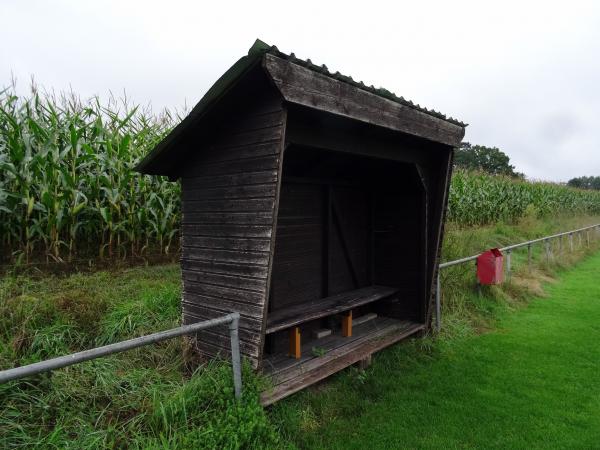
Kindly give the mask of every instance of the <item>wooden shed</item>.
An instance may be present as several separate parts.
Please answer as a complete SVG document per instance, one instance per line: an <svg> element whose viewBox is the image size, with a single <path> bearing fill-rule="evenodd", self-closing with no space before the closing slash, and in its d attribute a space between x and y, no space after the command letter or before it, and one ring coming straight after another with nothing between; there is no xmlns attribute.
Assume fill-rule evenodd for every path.
<svg viewBox="0 0 600 450"><path fill-rule="evenodd" d="M216 82L191 112L137 167L142 173L167 176L182 183L182 316L185 324L237 311L241 314L241 352L256 368L273 377L273 388L264 394L263 403L271 403L368 356L373 352L429 327L435 276L443 230L453 151L464 135L465 124L414 104L383 89L377 89L297 58L259 41ZM229 352L227 329L199 332L196 342L198 351L209 358Z"/></svg>

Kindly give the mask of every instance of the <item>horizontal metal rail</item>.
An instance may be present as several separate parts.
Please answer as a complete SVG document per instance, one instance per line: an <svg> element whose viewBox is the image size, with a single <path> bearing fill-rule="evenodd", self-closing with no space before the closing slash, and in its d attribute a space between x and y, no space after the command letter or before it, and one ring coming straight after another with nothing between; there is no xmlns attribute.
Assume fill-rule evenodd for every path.
<svg viewBox="0 0 600 450"><path fill-rule="evenodd" d="M222 325L228 324L230 333L234 387L236 399L240 397L242 393L241 362L239 346L239 313L235 312L221 317L143 336L59 357L11 369L0 371L0 383L2 383L88 361L112 354L119 353L185 335L192 334L198 331Z"/></svg>
<svg viewBox="0 0 600 450"><path fill-rule="evenodd" d="M196 332L221 325L229 324L234 387L236 399L240 397L242 393L241 362L239 343L239 313L235 312L222 317L179 327L124 341L71 354L11 369L0 371L0 383L2 383L61 368L113 354L122 352ZM511 250L541 242L547 242L551 239L574 234L595 228L600 230L600 224L590 226L552 235L504 247L499 250L508 252L507 266L510 267L510 254ZM436 328L439 332L441 326L441 290L440 279L438 270L436 282ZM440 269L476 260L479 255L464 258L439 264ZM570 242L573 251L572 238ZM547 256L550 254L547 246ZM529 253L529 262L531 259L531 253ZM589 235L587 241L589 246Z"/></svg>
<svg viewBox="0 0 600 450"><path fill-rule="evenodd" d="M581 241L581 233L593 229L600 231L600 224L597 224L551 235L515 244L500 248L500 251L507 252L507 278L510 279L511 273L511 254L512 250L524 247L528 247L528 261L531 266L531 245L542 242L546 244L546 258L550 259L550 251L549 240L557 238L561 238L564 236L570 236L570 250L573 251L573 247L572 236L577 233L580 233L580 243ZM479 254L456 260L440 263L437 274L436 285L435 305L436 317L436 330L440 332L441 326L441 292L440 273L441 269L450 267L476 260L479 256ZM589 233L586 240L589 246ZM562 240L559 241L560 248L562 248Z"/></svg>
<svg viewBox="0 0 600 450"><path fill-rule="evenodd" d="M578 229L560 233L520 243L507 246L499 249L502 251L509 251L518 248L560 237L567 235L570 235L595 228L600 227L600 224L594 225ZM467 262L476 260L480 254L471 256L452 261L445 262L438 265L440 269L460 264Z"/></svg>

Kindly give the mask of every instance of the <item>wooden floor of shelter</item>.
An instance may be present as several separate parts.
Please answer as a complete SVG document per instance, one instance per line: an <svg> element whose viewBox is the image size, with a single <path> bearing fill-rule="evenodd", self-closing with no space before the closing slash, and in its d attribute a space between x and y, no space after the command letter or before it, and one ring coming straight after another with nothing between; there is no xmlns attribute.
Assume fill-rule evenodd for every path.
<svg viewBox="0 0 600 450"><path fill-rule="evenodd" d="M424 329L424 324L384 317L378 317L365 323L353 327L353 335L349 337L344 337L338 332L324 338L307 342L302 347L302 355L301 359L295 359L283 354L273 355L264 359L263 366L263 373L272 380L272 387L263 393L261 397L261 403L266 406L294 393L329 376L338 371L368 357L373 353L379 350ZM319 351L312 351L315 347Z"/></svg>

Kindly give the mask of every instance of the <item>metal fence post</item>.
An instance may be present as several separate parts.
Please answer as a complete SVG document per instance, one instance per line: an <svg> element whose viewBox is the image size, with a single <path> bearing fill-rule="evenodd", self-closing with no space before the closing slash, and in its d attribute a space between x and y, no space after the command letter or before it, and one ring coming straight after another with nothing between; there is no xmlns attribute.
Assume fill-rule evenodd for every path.
<svg viewBox="0 0 600 450"><path fill-rule="evenodd" d="M546 257L546 262L549 263L550 255L549 242L546 238L544 241L544 242Z"/></svg>
<svg viewBox="0 0 600 450"><path fill-rule="evenodd" d="M579 239L579 248L583 247L582 246L582 231L579 231L578 235Z"/></svg>
<svg viewBox="0 0 600 450"><path fill-rule="evenodd" d="M440 268L438 267L437 275L436 280L436 298L435 296L436 304L436 330L438 333L441 329L441 293L440 272Z"/></svg>
<svg viewBox="0 0 600 450"><path fill-rule="evenodd" d="M239 399L242 394L241 358L240 356L239 337L239 320L240 316L239 313L234 313L231 321L229 325L231 345L231 351L233 374L235 397Z"/></svg>
<svg viewBox="0 0 600 450"><path fill-rule="evenodd" d="M507 281L510 281L511 277L511 260L512 250L509 250L508 249L506 257L507 256L506 260L507 264L506 266L507 276Z"/></svg>
<svg viewBox="0 0 600 450"><path fill-rule="evenodd" d="M530 244L528 244L528 266L530 273L532 269L532 245Z"/></svg>

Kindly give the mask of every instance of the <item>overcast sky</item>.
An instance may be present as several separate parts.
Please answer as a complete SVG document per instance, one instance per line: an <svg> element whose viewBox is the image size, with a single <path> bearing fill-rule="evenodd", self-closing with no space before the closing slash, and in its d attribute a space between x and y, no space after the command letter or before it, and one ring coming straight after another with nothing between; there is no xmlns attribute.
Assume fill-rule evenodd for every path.
<svg viewBox="0 0 600 450"><path fill-rule="evenodd" d="M297 56L372 84L469 123L465 139L473 143L499 147L508 154L518 169L532 178L561 181L580 175L600 175L600 2L453 1L337 2L317 1L274 2L192 1L64 1L0 0L0 85L7 85L14 74L21 89L26 88L32 75L40 85L57 90L72 89L85 97L125 91L136 103L151 104L154 110L194 105L217 78L259 38Z"/></svg>

